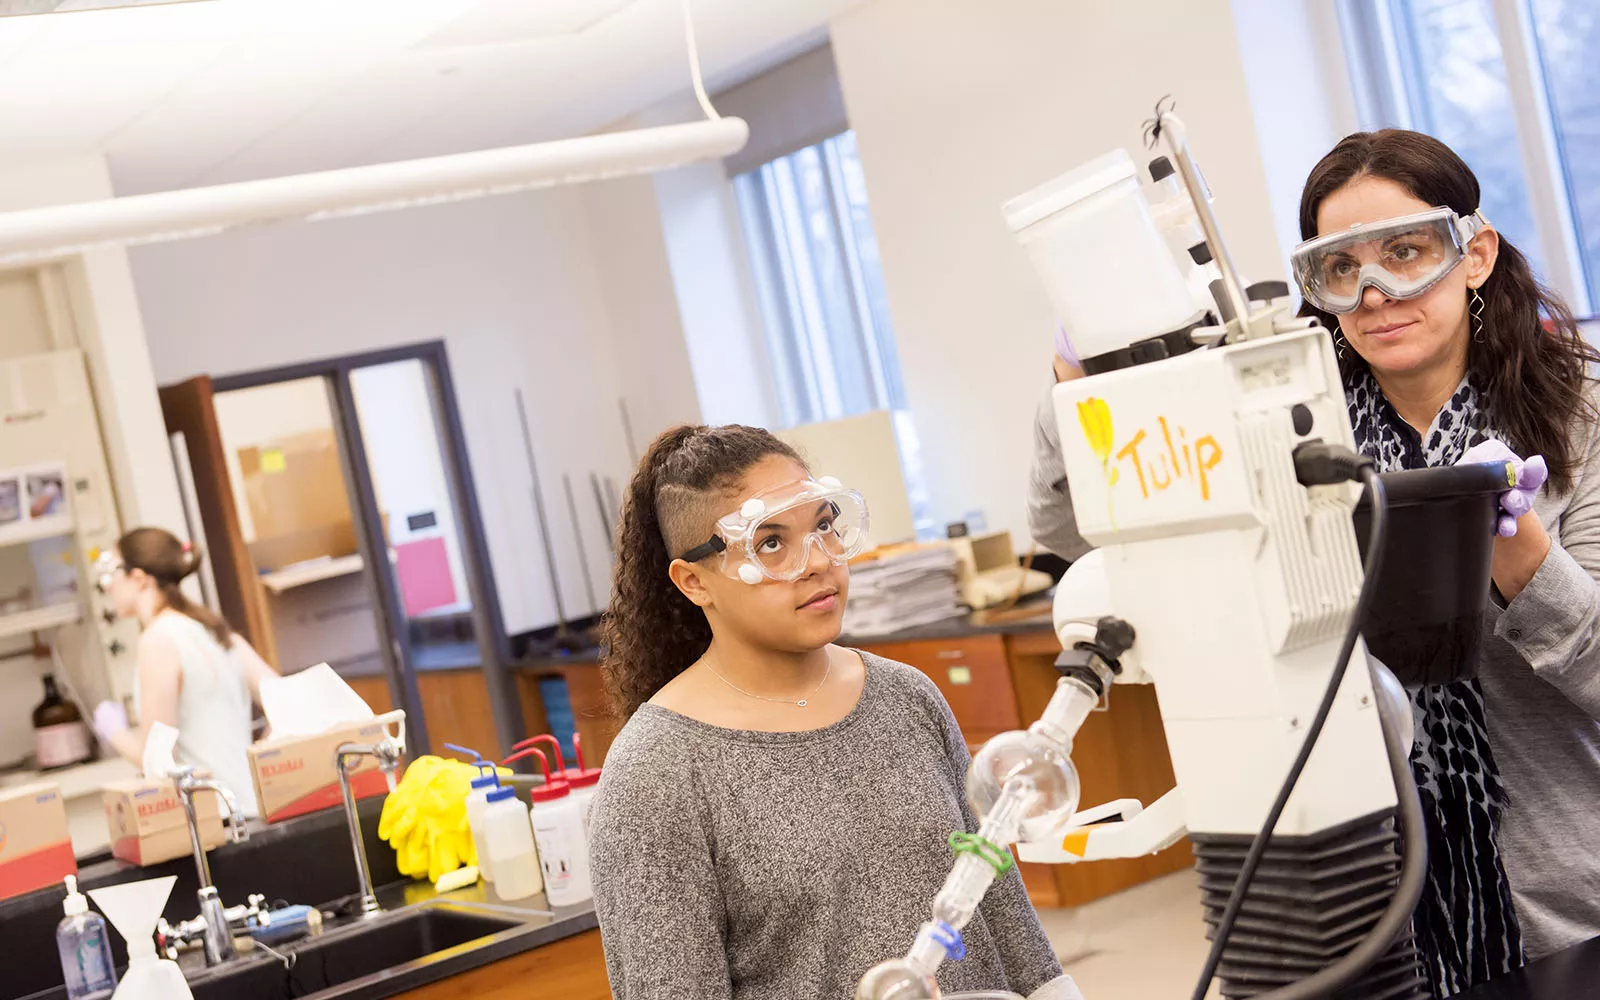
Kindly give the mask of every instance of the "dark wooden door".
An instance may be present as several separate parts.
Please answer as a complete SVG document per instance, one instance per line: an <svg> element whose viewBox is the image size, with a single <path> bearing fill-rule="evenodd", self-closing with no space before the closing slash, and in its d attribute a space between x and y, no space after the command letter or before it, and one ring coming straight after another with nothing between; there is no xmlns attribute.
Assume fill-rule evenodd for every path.
<svg viewBox="0 0 1600 1000"><path fill-rule="evenodd" d="M269 662L275 661L275 645L256 570L242 532L213 401L214 397L211 377L203 375L160 388L159 397L168 433L182 432L192 472L196 501L205 536L203 542L212 564L219 608L232 627L256 648Z"/></svg>

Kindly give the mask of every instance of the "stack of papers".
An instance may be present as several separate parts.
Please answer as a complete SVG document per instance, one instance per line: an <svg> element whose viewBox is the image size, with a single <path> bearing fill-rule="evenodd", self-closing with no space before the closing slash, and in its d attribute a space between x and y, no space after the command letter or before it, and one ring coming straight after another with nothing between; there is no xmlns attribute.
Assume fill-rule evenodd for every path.
<svg viewBox="0 0 1600 1000"><path fill-rule="evenodd" d="M883 551L877 558L851 565L849 597L844 619L844 631L851 636L883 635L961 615L966 611L960 604L957 554L948 544L936 543L925 546L910 546Z"/></svg>

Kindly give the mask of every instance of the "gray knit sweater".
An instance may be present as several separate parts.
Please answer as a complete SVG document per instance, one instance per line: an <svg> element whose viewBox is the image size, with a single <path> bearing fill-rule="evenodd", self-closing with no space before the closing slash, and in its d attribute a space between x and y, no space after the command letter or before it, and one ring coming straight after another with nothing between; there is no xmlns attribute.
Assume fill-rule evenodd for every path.
<svg viewBox="0 0 1600 1000"><path fill-rule="evenodd" d="M873 964L905 954L953 862L946 840L953 830L977 830L963 790L969 755L952 714L931 680L909 666L864 653L865 681L859 704L839 723L809 732L771 733L718 728L647 703L629 721L608 753L592 816L591 858L597 911L613 994L619 1000L849 1000L859 977ZM1011 989L1025 996L1062 973L1014 868L993 886L965 931L966 958L945 964L939 978L942 990Z"/></svg>

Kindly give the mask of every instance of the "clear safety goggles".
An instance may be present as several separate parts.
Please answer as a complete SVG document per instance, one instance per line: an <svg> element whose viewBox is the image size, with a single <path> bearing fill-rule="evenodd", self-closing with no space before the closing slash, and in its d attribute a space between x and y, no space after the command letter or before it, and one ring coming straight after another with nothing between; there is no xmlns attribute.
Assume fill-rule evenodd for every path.
<svg viewBox="0 0 1600 1000"><path fill-rule="evenodd" d="M1463 217L1445 206L1417 214L1357 226L1300 243L1292 255L1292 269L1306 300L1328 313L1345 314L1355 311L1367 286L1375 287L1392 300L1419 297L1460 263L1471 240L1489 224L1480 211Z"/></svg>
<svg viewBox="0 0 1600 1000"><path fill-rule="evenodd" d="M100 553L93 566L94 579L98 589L102 593L107 593L117 574L126 570L123 562L114 550L106 550Z"/></svg>
<svg viewBox="0 0 1600 1000"><path fill-rule="evenodd" d="M755 494L743 502L738 510L719 519L714 536L679 557L690 563L718 556L722 573L754 586L764 580L793 581L805 575L815 550L821 552L833 564L843 563L866 548L869 516L861 493L843 488L837 479L826 477L819 480L802 480Z"/></svg>

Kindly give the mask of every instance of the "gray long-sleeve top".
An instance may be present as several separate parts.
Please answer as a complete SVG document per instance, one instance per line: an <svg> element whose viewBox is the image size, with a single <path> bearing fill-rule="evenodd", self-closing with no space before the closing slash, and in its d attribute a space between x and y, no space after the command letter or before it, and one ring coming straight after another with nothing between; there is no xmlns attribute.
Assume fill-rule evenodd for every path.
<svg viewBox="0 0 1600 1000"><path fill-rule="evenodd" d="M1508 606L1492 601L1480 664L1489 738L1509 800L1501 822L1501 849L1530 960L1600 934L1600 581L1600 433L1582 423L1573 430L1574 454L1581 461L1571 491L1559 497L1543 491L1533 506L1552 539L1552 547L1532 581ZM1075 558L1090 548L1078 534L1065 479L1049 393L1037 412L1034 431L1036 448L1028 500L1030 526L1037 542L1059 554ZM1590 385L1590 402L1600 403L1600 388Z"/></svg>
<svg viewBox="0 0 1600 1000"><path fill-rule="evenodd" d="M843 720L817 731L774 733L721 729L647 703L629 721L608 753L592 814L591 854L595 899L613 995L621 1000L849 1000L859 979L873 964L905 954L953 863L947 839L953 830L977 830L963 790L969 754L951 712L931 680L907 666L862 652L867 671L859 704ZM965 932L966 958L943 966L938 981L945 992L1008 988L1025 995L1062 975L1015 867L993 885Z"/></svg>

